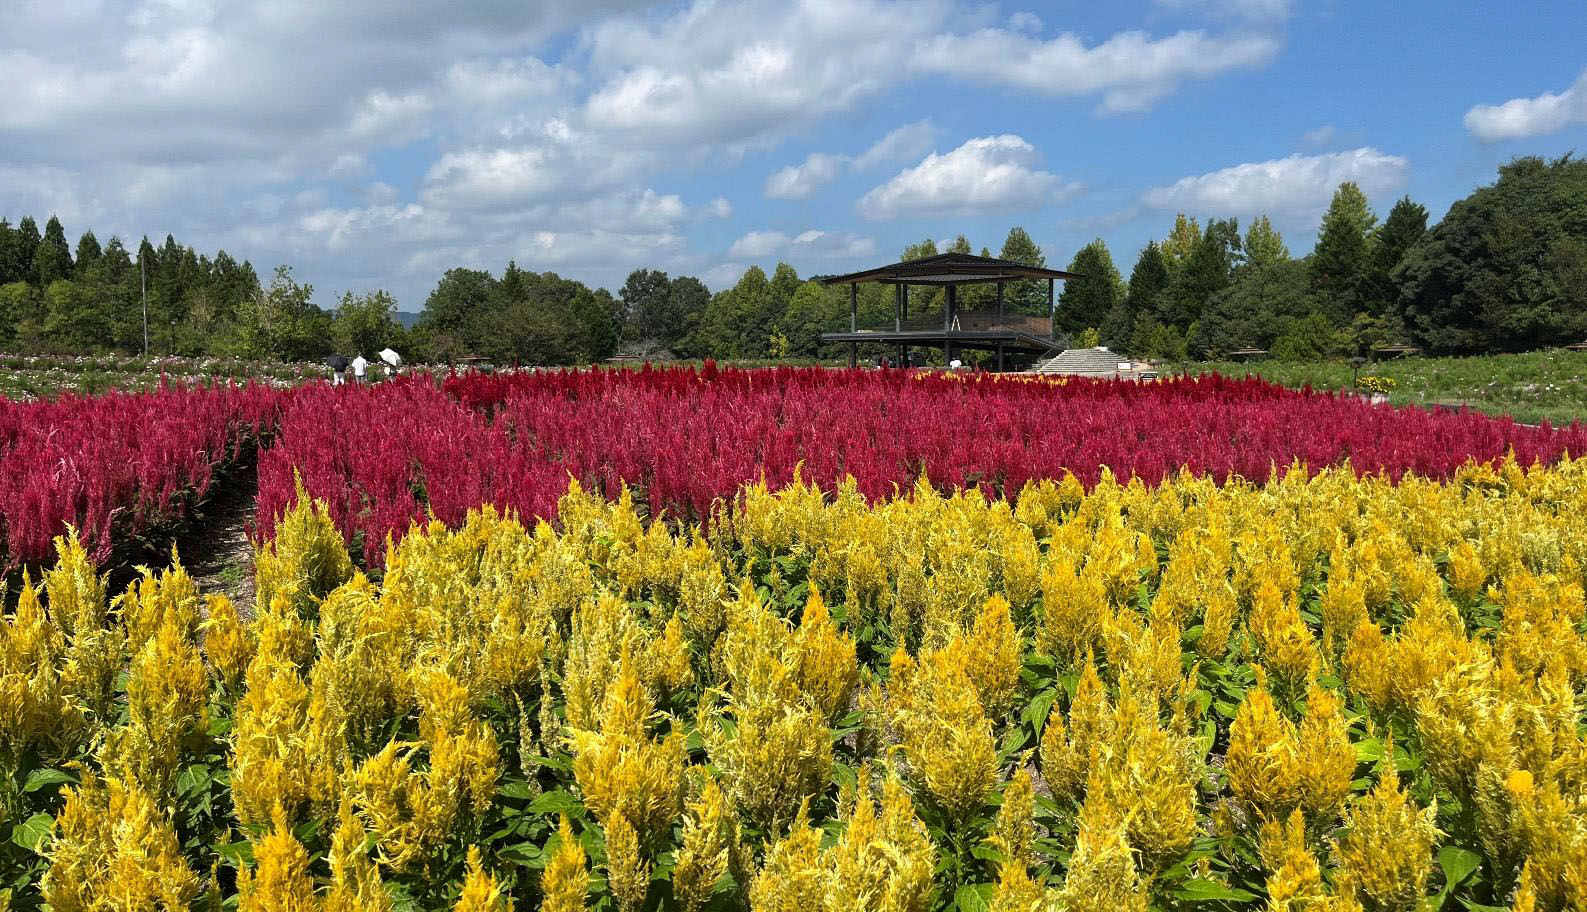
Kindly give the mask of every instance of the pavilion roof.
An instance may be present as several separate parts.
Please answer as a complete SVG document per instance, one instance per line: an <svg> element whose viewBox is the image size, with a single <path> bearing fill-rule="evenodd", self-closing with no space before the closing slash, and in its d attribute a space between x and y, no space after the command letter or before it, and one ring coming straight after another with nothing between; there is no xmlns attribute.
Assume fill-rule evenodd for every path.
<svg viewBox="0 0 1587 912"><path fill-rule="evenodd" d="M941 285L978 284L1030 278L1067 279L1080 277L1069 272L1025 265L1002 259L955 253L948 253L838 276L824 277L821 281L828 285L875 282L888 284Z"/></svg>

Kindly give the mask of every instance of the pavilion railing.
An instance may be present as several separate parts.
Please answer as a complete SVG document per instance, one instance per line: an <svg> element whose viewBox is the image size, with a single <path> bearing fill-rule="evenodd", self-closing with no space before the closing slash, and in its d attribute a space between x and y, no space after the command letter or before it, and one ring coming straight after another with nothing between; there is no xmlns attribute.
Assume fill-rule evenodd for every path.
<svg viewBox="0 0 1587 912"><path fill-rule="evenodd" d="M1006 312L1000 319L995 309L960 311L957 315L957 325L949 328L970 332L1016 332L1037 336L1048 336L1052 333L1050 318ZM944 327L942 311L931 314L910 318L900 322L897 327L900 331L913 332L941 331ZM888 321L862 327L860 331L885 332L894 331L894 322Z"/></svg>

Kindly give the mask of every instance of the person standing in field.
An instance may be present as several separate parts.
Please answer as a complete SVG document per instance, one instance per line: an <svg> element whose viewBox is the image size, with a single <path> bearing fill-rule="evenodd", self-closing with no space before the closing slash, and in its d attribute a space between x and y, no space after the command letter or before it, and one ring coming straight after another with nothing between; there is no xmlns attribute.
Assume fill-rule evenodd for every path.
<svg viewBox="0 0 1587 912"><path fill-rule="evenodd" d="M365 382L369 363L360 352L351 363L354 381L357 385Z"/></svg>

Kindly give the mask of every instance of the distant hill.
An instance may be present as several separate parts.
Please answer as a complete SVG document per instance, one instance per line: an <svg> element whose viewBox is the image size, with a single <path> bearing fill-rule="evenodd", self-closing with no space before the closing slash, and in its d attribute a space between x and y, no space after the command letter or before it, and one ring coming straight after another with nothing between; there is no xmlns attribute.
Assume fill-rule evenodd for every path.
<svg viewBox="0 0 1587 912"><path fill-rule="evenodd" d="M405 329L411 330L416 324L420 317L419 313L396 311L395 317Z"/></svg>

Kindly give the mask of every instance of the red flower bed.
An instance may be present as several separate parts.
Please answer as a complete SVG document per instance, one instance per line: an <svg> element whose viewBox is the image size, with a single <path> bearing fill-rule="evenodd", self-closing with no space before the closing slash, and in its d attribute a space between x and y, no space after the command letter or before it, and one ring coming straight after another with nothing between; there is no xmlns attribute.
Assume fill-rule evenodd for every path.
<svg viewBox="0 0 1587 912"><path fill-rule="evenodd" d="M283 393L259 386L164 389L142 394L110 393L96 397L63 396L58 399L19 404L0 399L0 570L46 561L53 556L52 539L75 525L92 556L103 564L121 535L140 535L154 525L179 517L189 497L203 498L217 467L237 458L244 446L275 426Z"/></svg>
<svg viewBox="0 0 1587 912"><path fill-rule="evenodd" d="M294 467L312 495L327 499L343 532L362 541L366 561L379 564L388 532L399 535L429 511L444 522L458 522L469 508L488 502L532 516L550 516L570 476L610 496L625 482L636 487L653 513L696 520L708 516L713 502L762 477L775 486L790 481L797 466L805 478L829 487L850 474L868 497L884 496L924 475L941 487L978 485L1013 494L1029 479L1073 474L1089 486L1105 468L1152 483L1179 471L1262 479L1297 460L1313 469L1348 461L1358 471L1446 478L1468 459L1492 460L1512 451L1526 464L1587 450L1585 430L1528 427L1477 415L1370 406L1357 398L1283 389L1258 380L1209 377L1142 384L1081 380L1058 383L1011 378L811 369L718 370L709 364L703 372L685 368L458 376L438 391L419 378L368 388L312 387L287 407L278 443L260 458L259 531L265 535L293 495Z"/></svg>

